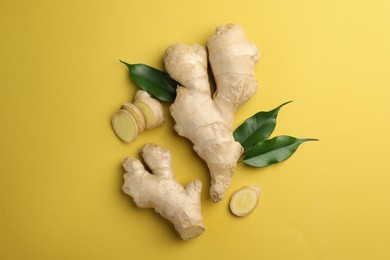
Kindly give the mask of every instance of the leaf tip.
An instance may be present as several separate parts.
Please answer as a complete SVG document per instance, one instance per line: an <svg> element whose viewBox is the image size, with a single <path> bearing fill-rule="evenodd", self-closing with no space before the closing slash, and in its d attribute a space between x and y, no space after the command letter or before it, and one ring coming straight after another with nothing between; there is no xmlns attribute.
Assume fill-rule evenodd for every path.
<svg viewBox="0 0 390 260"><path fill-rule="evenodd" d="M280 107L284 107L283 106L293 102L293 100L289 100L291 101L288 101L284 103L281 105L280 106Z"/></svg>
<svg viewBox="0 0 390 260"><path fill-rule="evenodd" d="M119 62L120 62L125 65L129 68L130 65L132 65L128 63L120 59L119 58Z"/></svg>

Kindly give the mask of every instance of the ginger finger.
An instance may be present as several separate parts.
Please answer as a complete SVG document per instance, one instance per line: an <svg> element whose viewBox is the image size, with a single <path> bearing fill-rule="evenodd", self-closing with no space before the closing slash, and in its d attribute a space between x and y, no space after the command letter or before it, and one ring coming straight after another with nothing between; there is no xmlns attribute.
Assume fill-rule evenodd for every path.
<svg viewBox="0 0 390 260"><path fill-rule="evenodd" d="M200 181L194 180L189 183L186 188L179 184L174 177L171 162L171 155L169 151L155 144L146 144L141 150L142 157L153 173L147 172L140 161L134 158L125 158L123 165L126 171L124 175L124 182L122 189L125 193L131 196L138 207L143 208L154 208L156 212L171 222L180 235L183 240L192 239L202 234L205 229L202 221L200 195L202 185Z"/></svg>

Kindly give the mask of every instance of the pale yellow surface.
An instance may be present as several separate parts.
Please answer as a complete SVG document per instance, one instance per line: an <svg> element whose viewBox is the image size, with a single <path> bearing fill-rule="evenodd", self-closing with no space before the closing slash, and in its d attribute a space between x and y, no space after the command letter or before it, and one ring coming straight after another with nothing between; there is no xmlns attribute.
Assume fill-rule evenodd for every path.
<svg viewBox="0 0 390 260"><path fill-rule="evenodd" d="M308 1L304 0L177 1L75 1L27 1L1 0L0 9L0 259L226 259L309 260L390 259L390 121L389 117L390 77L390 2L385 0ZM261 59L255 71L261 86L254 98L236 113L235 126L259 110L269 110L290 99L294 102L282 108L274 135L287 134L299 137L319 138L320 142L304 143L288 161L263 169L256 169L239 165L226 198L218 204L211 203L208 193L209 179L206 168L193 151L188 141L175 135L166 105L167 122L156 130L142 133L133 144L124 144L114 136L110 123L111 117L124 102L131 101L136 90L119 58L131 63L143 63L162 68L162 53L169 44L179 41L189 43L204 43L218 24L238 22L261 50ZM121 161L126 156L136 156L140 147L146 142L154 142L171 150L176 178L184 185L195 177L203 181L202 208L206 230L203 235L192 241L181 242L169 223L152 211L137 209L132 200L121 192L122 174ZM263 191L258 207L246 218L233 217L228 208L229 199L235 190L244 185L260 185Z"/></svg>

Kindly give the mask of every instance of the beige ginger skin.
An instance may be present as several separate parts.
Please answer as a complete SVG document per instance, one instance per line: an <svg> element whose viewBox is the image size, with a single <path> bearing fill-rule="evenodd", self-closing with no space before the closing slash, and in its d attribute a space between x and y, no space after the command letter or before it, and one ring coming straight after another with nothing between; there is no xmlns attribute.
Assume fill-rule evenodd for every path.
<svg viewBox="0 0 390 260"><path fill-rule="evenodd" d="M181 84L177 89L177 96L170 108L170 112L175 121L174 129L178 134L187 138L192 141L194 149L202 159L206 162L210 172L211 180L210 194L213 201L218 202L223 198L231 182L232 176L236 168L237 162L243 151L241 145L233 139L233 123L235 110L246 102L257 90L257 81L254 75L254 69L259 57L258 49L253 42L247 40L241 26L234 24L228 24L217 28L215 34L210 37L207 42L207 48L199 45L189 45L177 43L168 47L164 56L165 67L170 76ZM209 78L207 71L209 61L215 80L217 88L213 96L210 89Z"/></svg>
<svg viewBox="0 0 390 260"><path fill-rule="evenodd" d="M200 196L202 185L199 180L193 180L185 188L176 181L173 174L170 152L162 147L154 144L146 144L141 150L142 157L152 173L147 172L143 165L139 160L129 157L124 160L123 166L126 171L124 175L124 183L121 190L132 197L136 205L140 208L154 208L155 211L171 222L180 235L183 240L192 239L202 234L205 230L201 213L201 207Z"/></svg>

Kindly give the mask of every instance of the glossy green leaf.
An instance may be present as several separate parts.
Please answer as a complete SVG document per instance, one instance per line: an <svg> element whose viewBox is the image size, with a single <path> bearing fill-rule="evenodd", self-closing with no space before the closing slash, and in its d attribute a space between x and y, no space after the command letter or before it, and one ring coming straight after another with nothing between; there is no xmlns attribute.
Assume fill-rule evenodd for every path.
<svg viewBox="0 0 390 260"><path fill-rule="evenodd" d="M135 84L139 87L152 95L158 99L164 101L174 101L176 94L176 90L178 83L170 77L168 73L159 70L147 65L143 64L129 64L123 61L120 61L128 67L130 75Z"/></svg>
<svg viewBox="0 0 390 260"><path fill-rule="evenodd" d="M294 137L288 136L278 136L271 139L263 141L254 146L245 156L243 162L248 165L256 167L264 167L272 164L281 162L287 159L297 150L298 146L304 142L309 141L318 141L317 139L309 138L299 139Z"/></svg>
<svg viewBox="0 0 390 260"><path fill-rule="evenodd" d="M256 144L267 139L272 133L275 128L276 124L276 119L280 108L293 101L289 101L270 111L266 112L262 111L257 113L246 120L234 131L233 135L236 141L239 142L244 149L244 152L246 152L252 148Z"/></svg>

